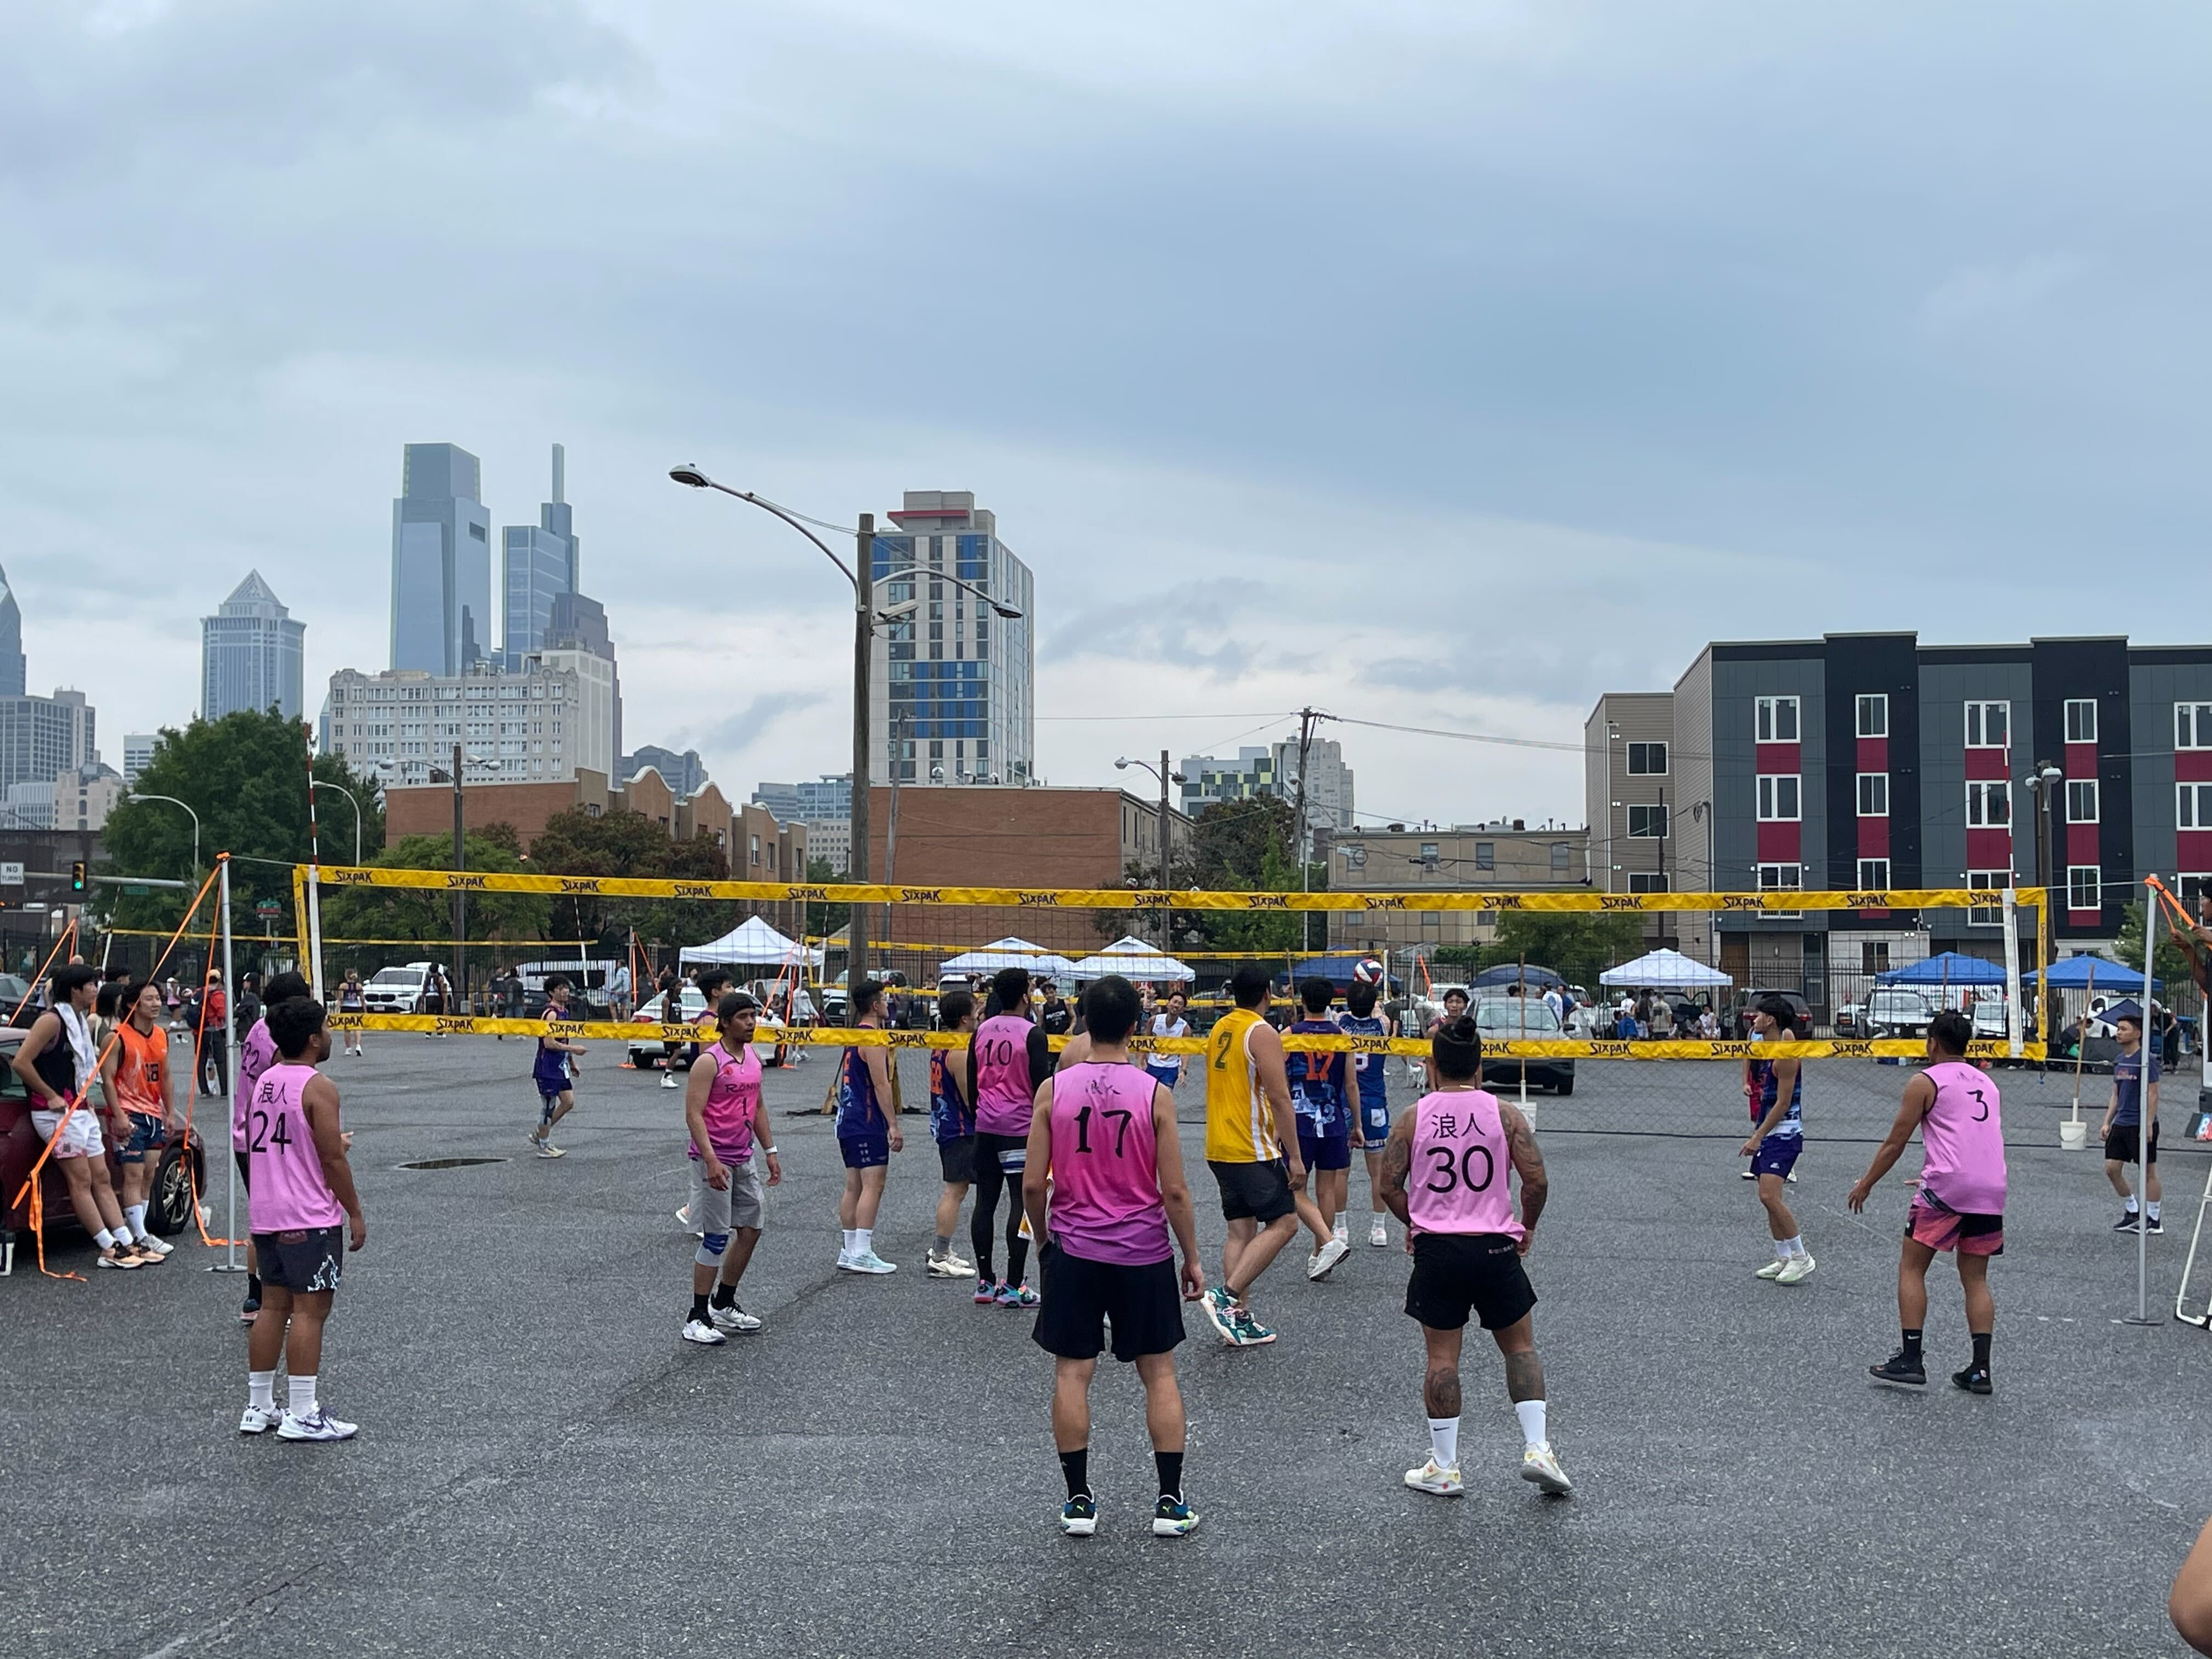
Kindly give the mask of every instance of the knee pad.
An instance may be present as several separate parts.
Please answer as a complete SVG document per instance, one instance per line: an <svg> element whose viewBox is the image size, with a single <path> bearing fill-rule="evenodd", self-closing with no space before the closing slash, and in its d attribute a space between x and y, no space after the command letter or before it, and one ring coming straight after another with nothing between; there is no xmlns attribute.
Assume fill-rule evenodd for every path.
<svg viewBox="0 0 2212 1659"><path fill-rule="evenodd" d="M731 1235L726 1232L709 1232L703 1235L695 1257L698 1265L714 1267L719 1267L730 1243Z"/></svg>

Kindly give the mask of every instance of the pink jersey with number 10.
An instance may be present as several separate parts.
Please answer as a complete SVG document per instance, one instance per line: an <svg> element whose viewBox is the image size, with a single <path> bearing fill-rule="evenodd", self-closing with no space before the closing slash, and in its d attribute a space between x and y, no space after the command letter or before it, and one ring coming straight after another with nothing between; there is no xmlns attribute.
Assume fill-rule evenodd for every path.
<svg viewBox="0 0 2212 1659"><path fill-rule="evenodd" d="M1052 1236L1069 1255L1086 1260L1126 1265L1148 1265L1171 1259L1173 1253L1166 1213L1158 1187L1152 1109L1157 1083L1147 1073L1126 1064L1080 1063L1060 1071L1053 1080L1050 1112L1052 1195L1048 1224Z"/></svg>
<svg viewBox="0 0 2212 1659"><path fill-rule="evenodd" d="M1510 1158L1498 1099L1486 1091L1439 1091L1425 1096L1414 1107L1412 1158L1407 1177L1408 1209L1415 1231L1466 1235L1494 1234L1521 1239L1525 1231L1515 1215L1510 1194Z"/></svg>
<svg viewBox="0 0 2212 1659"><path fill-rule="evenodd" d="M280 1060L260 1074L246 1115L251 1226L258 1233L337 1226L345 1216L325 1177L302 1102L304 1088L319 1075L312 1065Z"/></svg>

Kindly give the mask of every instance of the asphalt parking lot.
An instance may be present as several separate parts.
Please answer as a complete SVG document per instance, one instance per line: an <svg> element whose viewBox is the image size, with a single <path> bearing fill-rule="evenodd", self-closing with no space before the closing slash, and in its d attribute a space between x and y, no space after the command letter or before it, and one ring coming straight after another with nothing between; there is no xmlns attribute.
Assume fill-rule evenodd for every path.
<svg viewBox="0 0 2212 1659"><path fill-rule="evenodd" d="M1578 1490L1548 1501L1514 1477L1519 1443L1496 1357L1469 1346L1461 1502L1410 1494L1399 1477L1425 1453L1417 1330L1401 1311L1406 1258L1359 1243L1330 1284L1308 1285L1286 1255L1254 1297L1282 1340L1268 1350L1224 1351L1194 1312L1180 1361L1193 1425L1186 1485L1205 1524L1183 1541L1147 1534L1151 1471L1133 1377L1101 1370L1091 1464L1103 1514L1095 1540L1058 1536L1059 1477L1044 1418L1050 1370L1020 1313L972 1306L966 1286L921 1273L939 1183L924 1118L908 1116L877 1240L900 1273L869 1280L835 1272L840 1170L828 1120L783 1115L822 1098L829 1057L769 1076L786 1174L742 1297L767 1328L712 1350L679 1341L692 1245L671 1215L685 1194L680 1098L595 1045L558 1162L532 1159L522 1139L535 1110L524 1042L372 1036L365 1059L334 1058L371 1235L341 1291L323 1365L323 1399L362 1432L336 1448L242 1439L241 1280L202 1271L212 1254L191 1245L161 1268L57 1283L25 1263L0 1289L7 1493L0 1501L0 1653L34 1656L473 1654L899 1655L1247 1653L1838 1655L2180 1653L2162 1615L2166 1585L2212 1501L2204 1407L2212 1336L2182 1325L2133 1328L2136 1253L2091 1152L2057 1149L2066 1079L2003 1073L2012 1172L1992 1399L1873 1389L1863 1372L1894 1346L1893 1269L1912 1154L1862 1219L1842 1206L1907 1074L1862 1061L1812 1066L1797 1206L1819 1271L1794 1290L1751 1278L1768 1252L1752 1187L1736 1177L1744 1109L1725 1065L1585 1065L1575 1097L1537 1108L1554 1194L1530 1262L1555 1443ZM2169 1311L2207 1160L2173 1146L2167 1234L2150 1241L2152 1309ZM1956 1284L1937 1267L1929 1329L1930 1373L1966 1356ZM1220 1223L1189 1134L1208 1272L1218 1271ZM2178 1144L2194 1071L2169 1085L2164 1127ZM70 1237L54 1265L88 1269L89 1245ZM448 1157L507 1160L427 1171L400 1165ZM1363 1233L1365 1178L1353 1172L1354 1240Z"/></svg>

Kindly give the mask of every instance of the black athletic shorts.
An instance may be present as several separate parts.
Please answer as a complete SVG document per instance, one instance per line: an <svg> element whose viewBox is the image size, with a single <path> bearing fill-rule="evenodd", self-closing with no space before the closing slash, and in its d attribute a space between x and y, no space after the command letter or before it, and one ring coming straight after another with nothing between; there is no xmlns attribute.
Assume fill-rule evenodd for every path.
<svg viewBox="0 0 2212 1659"><path fill-rule="evenodd" d="M1294 1212L1295 1206L1283 1160L1263 1163L1229 1163L1207 1160L1219 1188L1224 1219L1252 1218L1263 1226Z"/></svg>
<svg viewBox="0 0 2212 1659"><path fill-rule="evenodd" d="M303 1293L337 1290L342 1275L345 1242L345 1227L336 1225L324 1228L252 1233L263 1285Z"/></svg>
<svg viewBox="0 0 2212 1659"><path fill-rule="evenodd" d="M1054 1241L1048 1241L1039 1257L1042 1277L1041 1303L1033 1328L1033 1340L1048 1352L1070 1359L1095 1358L1106 1346L1102 1326L1111 1321L1113 1357L1127 1364L1144 1355L1169 1352L1186 1339L1175 1261L1141 1265L1109 1263L1070 1255Z"/></svg>
<svg viewBox="0 0 2212 1659"><path fill-rule="evenodd" d="M1463 1329L1473 1310L1483 1329L1495 1331L1515 1324L1534 1307L1538 1298L1528 1279L1513 1237L1500 1234L1421 1234L1414 1236L1414 1264L1405 1298L1405 1312L1425 1326L1437 1329Z"/></svg>
<svg viewBox="0 0 2212 1659"><path fill-rule="evenodd" d="M938 1143L942 1179L948 1183L971 1184L975 1178L975 1138L971 1134Z"/></svg>
<svg viewBox="0 0 2212 1659"><path fill-rule="evenodd" d="M250 1159L246 1151L234 1149L234 1154L240 1189L250 1192Z"/></svg>
<svg viewBox="0 0 2212 1659"><path fill-rule="evenodd" d="M2106 1160L2124 1163L2136 1163L2141 1149L2139 1127L2134 1124L2115 1126L2106 1133L2103 1155ZM2154 1120L2149 1126L2148 1161L2154 1164L2158 1160L2158 1123Z"/></svg>

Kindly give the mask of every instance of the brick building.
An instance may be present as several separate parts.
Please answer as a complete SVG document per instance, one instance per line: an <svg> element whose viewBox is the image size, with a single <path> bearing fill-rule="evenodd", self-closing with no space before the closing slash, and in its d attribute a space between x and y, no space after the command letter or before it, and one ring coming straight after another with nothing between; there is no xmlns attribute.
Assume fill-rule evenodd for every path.
<svg viewBox="0 0 2212 1659"><path fill-rule="evenodd" d="M1522 820L1437 828L1340 830L1328 836L1320 851L1328 864L1330 885L1338 890L1383 892L1428 890L1584 889L1589 885L1592 832L1578 828L1528 828ZM1331 951L1391 951L1394 964L1413 948L1429 953L1442 945L1487 945L1496 942L1498 911L1456 910L1327 912L1327 942Z"/></svg>

